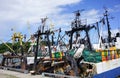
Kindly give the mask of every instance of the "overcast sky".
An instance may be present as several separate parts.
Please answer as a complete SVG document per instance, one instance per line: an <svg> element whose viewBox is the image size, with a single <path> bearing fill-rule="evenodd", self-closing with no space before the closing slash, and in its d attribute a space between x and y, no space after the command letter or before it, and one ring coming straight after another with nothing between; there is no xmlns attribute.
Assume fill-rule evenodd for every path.
<svg viewBox="0 0 120 78"><path fill-rule="evenodd" d="M109 16L116 17L112 20L110 20L111 28L114 29L114 30L119 28L120 26L120 0L0 0L0 30L1 28L0 35L0 39L3 39L1 40L6 41L10 39L13 32L13 31L10 30L13 28L13 30L17 32L21 32L22 34L26 34L29 38L29 34L32 34L37 31L37 29L40 25L41 20L40 19L47 16L48 18L47 26L48 25L53 24L55 29L59 28L60 26L62 29L63 30L68 30L70 26L71 23L70 22L74 19L74 15L73 13L74 11L84 9L83 13L82 11L81 14L81 19L87 19L87 24L95 23L96 21L100 20L100 18L104 12L104 11L103 7L107 7L107 8L109 12Z"/></svg>

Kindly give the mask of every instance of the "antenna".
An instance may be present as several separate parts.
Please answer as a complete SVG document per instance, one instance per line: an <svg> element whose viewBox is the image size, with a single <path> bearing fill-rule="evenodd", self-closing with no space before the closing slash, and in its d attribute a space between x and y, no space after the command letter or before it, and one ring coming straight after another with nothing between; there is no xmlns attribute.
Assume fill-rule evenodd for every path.
<svg viewBox="0 0 120 78"><path fill-rule="evenodd" d="M54 29L54 23L53 25L52 20L50 20L50 30Z"/></svg>
<svg viewBox="0 0 120 78"><path fill-rule="evenodd" d="M71 27L72 29L77 28L81 26L81 20L79 19L80 15L80 11L81 12L85 10L83 9L75 11L74 10L75 16L75 18L73 22L71 23Z"/></svg>
<svg viewBox="0 0 120 78"><path fill-rule="evenodd" d="M105 7L104 5L103 8L106 12L107 8L106 5Z"/></svg>
<svg viewBox="0 0 120 78"><path fill-rule="evenodd" d="M42 32L44 32L44 28L46 23L46 21L48 18L46 16L45 18L41 18L41 21L42 25L41 26L42 30L41 28Z"/></svg>
<svg viewBox="0 0 120 78"><path fill-rule="evenodd" d="M79 10L73 12L76 13L84 11L86 9L83 9Z"/></svg>
<svg viewBox="0 0 120 78"><path fill-rule="evenodd" d="M80 13L85 10L83 9L75 11L74 12L77 20L78 18L79 20Z"/></svg>

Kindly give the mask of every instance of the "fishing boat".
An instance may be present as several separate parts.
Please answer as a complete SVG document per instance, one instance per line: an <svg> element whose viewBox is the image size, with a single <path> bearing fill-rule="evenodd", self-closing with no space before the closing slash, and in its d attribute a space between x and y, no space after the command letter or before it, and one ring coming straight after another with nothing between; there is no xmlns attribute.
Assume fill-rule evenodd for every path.
<svg viewBox="0 0 120 78"><path fill-rule="evenodd" d="M56 46L50 44L50 40L49 37L52 32L50 30L46 30L44 33L44 30L39 29L36 34L37 42L37 46L39 46L40 41L38 40L42 40L38 38L42 37L45 37L46 41L47 39L47 44L48 46L46 47L48 54L49 58L42 57L42 59L39 59L39 62L35 60L37 60L38 52L42 52L43 51L38 51L39 49L39 47L36 48L34 63L34 73L37 72L41 73L46 76L57 77L68 77L80 78L78 77L85 78L114 78L120 75L120 46L119 41L120 43L120 38L119 33L114 37L112 39L111 35L110 26L109 24L107 10L105 12L104 18L106 18L106 20L108 28L108 35L107 39L103 39L100 33L99 35L99 44L95 45L91 44L91 40L89 35L89 31L90 31L93 29L97 29L98 27L99 26L91 25L83 25L79 17L80 17L80 11L76 11L75 14L75 18L73 22L71 24L71 30L67 31L65 31L65 34L68 35L69 39L69 44L65 45L67 46L64 45L64 49L66 47L68 48L64 50L60 49L60 45L58 50L56 47ZM81 32L85 31L85 37L83 38L81 38ZM75 39L73 42L73 37L75 34ZM55 50L53 51L52 49L54 48ZM101 21L104 23L104 20ZM40 27L43 29L45 28ZM101 33L99 31L97 32ZM62 38L59 39L62 40ZM52 39L51 39L52 41L54 40ZM41 36L44 35L46 36Z"/></svg>
<svg viewBox="0 0 120 78"><path fill-rule="evenodd" d="M101 36L99 36L99 44L96 45L98 46L93 46L95 45L91 44L91 40L89 35L89 31L90 31L93 29L97 29L98 26L92 25L84 25L81 23L80 16L80 11L76 11L75 14L75 18L73 22L71 24L71 30L67 31L65 31L65 34L68 35L69 39L69 44L65 46L67 46L67 50L63 52L63 51L59 49L60 50L56 49L53 53L52 50L52 48L50 44L49 44L48 45L49 58L47 59L44 58L42 59L45 63L45 61L49 61L49 65L47 68L43 66L44 70L39 69L38 71L42 71L43 74L48 76L57 77L76 77L87 78L85 77L94 78L114 78L118 76L119 76L120 72L119 73L120 67L120 62L119 64L120 59L119 40L119 33L114 37L112 38L111 36L110 27L108 19L107 11L105 11L104 19L105 17L106 19L106 20L108 28L108 33L107 42L106 39L102 39L102 38L101 34L97 34ZM47 42L50 43L48 35L49 36L51 32L48 30L45 31L45 33L39 30L39 31L37 34L37 40L40 40L39 39L39 35L41 38L41 35L46 35ZM83 38L81 38L81 32L85 31L85 37ZM39 51L36 51L36 55L35 58L37 58L37 52ZM73 42L73 37L75 34L75 38ZM104 23L104 20L101 21ZM33 66L36 67L36 65ZM36 41L38 42L40 41ZM59 62L58 60L59 58ZM43 63L42 65L44 65ZM60 75L61 74L63 75Z"/></svg>
<svg viewBox="0 0 120 78"><path fill-rule="evenodd" d="M100 40L99 44L95 45L92 45L89 37L91 37L88 34L91 29L95 27L96 26L92 26L82 25L81 26L79 18L80 14L78 11L76 14L76 19L73 23L72 29L69 31L67 31L67 34L69 34L71 38L70 39L70 50L73 49L73 45L74 46L74 50L69 53L71 55L76 59L79 60L81 57L82 61L77 62L78 64L78 69L75 70L82 69L82 70L84 69L83 73L79 73L80 77L85 78L87 77L92 78L115 78L119 76L120 74L120 37L119 32L113 37L111 37L110 25L109 23L107 10L105 10L104 17L102 20L103 25L105 23L105 19L106 19L108 31L108 37L103 39L100 33L99 36L100 34L99 38L99 42ZM86 33L87 39L87 41L84 39L85 40L81 40L79 47L72 43L72 37L74 33L77 33L78 35L78 31L83 31L83 29ZM77 49L75 48L76 46L77 48ZM76 40L78 39L77 37ZM97 25L96 27L98 27ZM85 43L87 42L87 44Z"/></svg>
<svg viewBox="0 0 120 78"><path fill-rule="evenodd" d="M45 76L48 76L58 78L60 77L73 78L115 78L119 76L120 74L120 35L119 31L114 37L111 37L111 33L110 28L108 17L107 10L105 11L104 16L102 20L100 20L104 25L105 21L103 19L106 19L108 30L108 37L106 38L102 38L102 36L98 30L99 39L99 43L95 45L91 44L91 40L90 38L89 31L95 29L99 30L99 27L94 25L90 25L82 24L80 18L80 12L79 10L75 12L75 17L74 21L71 22L71 30L67 31L65 31L65 35L68 36L69 40L68 44L65 44L63 40L64 34L61 38L60 35L61 29L56 30L54 31L50 29L45 29L45 21L48 19L46 18L41 19L42 23L35 34L33 35L31 40L32 40L31 46L29 49L27 54L25 55L21 50L21 56L13 56L11 53L10 56L3 56L8 58L6 59L15 58L19 58L20 60L21 69L29 70L31 73L32 74L41 74ZM58 37L57 42L56 40L57 46L54 42L54 35L55 31L59 31ZM3 59L3 65L1 66L8 66ZM85 33L85 37L82 37L81 34L83 32ZM28 56L30 53L30 52L34 55L30 56L32 57ZM44 42L47 44L42 44ZM75 36L74 40L73 37L73 36ZM51 36L51 40L50 38Z"/></svg>

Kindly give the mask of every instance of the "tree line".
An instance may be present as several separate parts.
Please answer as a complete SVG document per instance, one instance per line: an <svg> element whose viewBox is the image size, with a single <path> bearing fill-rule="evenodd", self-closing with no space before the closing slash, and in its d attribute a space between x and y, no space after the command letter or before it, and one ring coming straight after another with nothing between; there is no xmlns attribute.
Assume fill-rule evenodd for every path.
<svg viewBox="0 0 120 78"><path fill-rule="evenodd" d="M14 45L11 43L5 43L15 51L18 51L20 47L20 44L19 43L15 43ZM0 46L0 53L3 53L7 51L12 51L3 43L1 43ZM27 51L30 46L30 42L26 42L28 43L23 43L22 48L23 46L23 49Z"/></svg>

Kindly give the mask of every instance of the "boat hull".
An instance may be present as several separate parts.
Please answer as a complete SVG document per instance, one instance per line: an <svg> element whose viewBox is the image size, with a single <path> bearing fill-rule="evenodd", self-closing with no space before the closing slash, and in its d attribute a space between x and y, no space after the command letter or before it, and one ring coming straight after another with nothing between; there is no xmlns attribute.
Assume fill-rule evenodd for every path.
<svg viewBox="0 0 120 78"><path fill-rule="evenodd" d="M115 78L120 75L120 58L116 59L111 60L98 63L96 63L96 68L97 74L93 76L95 77L92 78Z"/></svg>
<svg viewBox="0 0 120 78"><path fill-rule="evenodd" d="M113 69L100 74L97 74L92 77L94 78L117 78L120 74L120 67Z"/></svg>

